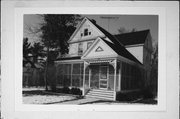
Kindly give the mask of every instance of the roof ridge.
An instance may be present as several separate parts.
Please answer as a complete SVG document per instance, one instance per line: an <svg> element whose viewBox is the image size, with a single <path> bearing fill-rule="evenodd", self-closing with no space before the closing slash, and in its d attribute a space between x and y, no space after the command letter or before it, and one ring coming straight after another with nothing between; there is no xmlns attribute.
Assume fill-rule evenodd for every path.
<svg viewBox="0 0 180 119"><path fill-rule="evenodd" d="M141 32L150 31L150 29L147 29L143 30L131 32L129 32L123 33L115 34L112 36L120 35L124 35L133 33L137 33Z"/></svg>

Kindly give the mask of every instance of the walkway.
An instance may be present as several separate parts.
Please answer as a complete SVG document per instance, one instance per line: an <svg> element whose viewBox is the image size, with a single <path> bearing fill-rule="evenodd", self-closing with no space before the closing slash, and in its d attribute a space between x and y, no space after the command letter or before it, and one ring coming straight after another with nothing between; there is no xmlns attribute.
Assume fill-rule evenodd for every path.
<svg viewBox="0 0 180 119"><path fill-rule="evenodd" d="M91 104L95 103L93 104L98 103L113 102L109 100L100 99L94 98L87 97L89 98L84 98L76 100L71 100L59 103L55 103L58 104L72 104L75 105L73 104L77 105L87 104Z"/></svg>

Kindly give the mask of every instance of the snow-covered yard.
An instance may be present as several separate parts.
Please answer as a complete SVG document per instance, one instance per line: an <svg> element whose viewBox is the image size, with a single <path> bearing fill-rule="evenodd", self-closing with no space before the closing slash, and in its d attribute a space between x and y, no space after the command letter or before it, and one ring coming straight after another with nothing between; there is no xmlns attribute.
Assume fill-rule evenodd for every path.
<svg viewBox="0 0 180 119"><path fill-rule="evenodd" d="M30 88L32 89L27 89L23 90L23 103L26 104L68 104L83 105L87 104L104 105L116 105L133 104L137 105L142 104L157 104L157 100L151 99L146 100L140 99L131 102L123 101L121 102L117 101L113 101L101 99L93 98L83 98L80 96L68 94L57 93L47 92L43 90L45 89L36 90L38 89L34 89Z"/></svg>
<svg viewBox="0 0 180 119"><path fill-rule="evenodd" d="M53 104L60 103L68 101L77 100L79 99L79 96L70 95L66 94L62 94L52 93L46 92L42 90L35 90L31 91L23 91L23 103L26 104Z"/></svg>

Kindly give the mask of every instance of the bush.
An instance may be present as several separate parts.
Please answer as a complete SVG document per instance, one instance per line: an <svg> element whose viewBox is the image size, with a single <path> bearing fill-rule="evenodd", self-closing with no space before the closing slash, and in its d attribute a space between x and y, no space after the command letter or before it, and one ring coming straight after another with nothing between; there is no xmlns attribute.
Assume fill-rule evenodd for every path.
<svg viewBox="0 0 180 119"><path fill-rule="evenodd" d="M70 92L70 91L69 87L63 87L62 89L62 93L66 93L69 94Z"/></svg>
<svg viewBox="0 0 180 119"><path fill-rule="evenodd" d="M141 92L139 91L132 91L128 92L117 92L116 96L116 100L119 101L132 101L137 99L141 97Z"/></svg>
<svg viewBox="0 0 180 119"><path fill-rule="evenodd" d="M50 89L52 92L56 92L56 85L52 83L51 82Z"/></svg>
<svg viewBox="0 0 180 119"><path fill-rule="evenodd" d="M70 92L72 93L70 94L78 95L82 95L82 91L78 88L72 88Z"/></svg>
<svg viewBox="0 0 180 119"><path fill-rule="evenodd" d="M150 88L148 87L147 87L143 89L142 92L143 99L150 99L154 98L154 96Z"/></svg>

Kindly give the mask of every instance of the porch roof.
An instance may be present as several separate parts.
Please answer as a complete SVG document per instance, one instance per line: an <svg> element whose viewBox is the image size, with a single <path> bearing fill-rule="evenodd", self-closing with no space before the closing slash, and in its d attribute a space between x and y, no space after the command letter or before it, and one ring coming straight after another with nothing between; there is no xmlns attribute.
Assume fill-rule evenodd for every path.
<svg viewBox="0 0 180 119"><path fill-rule="evenodd" d="M72 57L63 57L56 59L56 61L63 60L76 60L81 59L81 56L76 56Z"/></svg>

